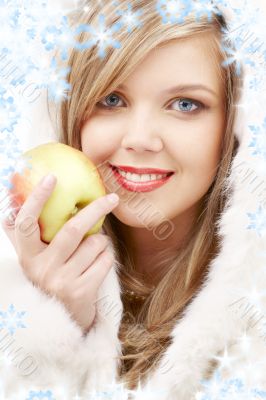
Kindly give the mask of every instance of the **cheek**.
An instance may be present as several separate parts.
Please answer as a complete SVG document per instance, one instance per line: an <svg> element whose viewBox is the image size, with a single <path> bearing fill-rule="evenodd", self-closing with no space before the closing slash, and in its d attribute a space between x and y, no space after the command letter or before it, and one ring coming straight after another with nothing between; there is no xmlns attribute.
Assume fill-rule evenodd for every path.
<svg viewBox="0 0 266 400"><path fill-rule="evenodd" d="M81 134L81 143L82 151L97 165L105 160L107 160L114 151L117 146L117 142L119 141L118 135L115 135L115 129L110 126L107 122L103 120L95 119L91 118L82 126L80 134Z"/></svg>
<svg viewBox="0 0 266 400"><path fill-rule="evenodd" d="M182 135L178 134L171 142L169 149L172 153L177 162L177 166L179 166L182 173L192 176L197 179L212 179L216 173L216 169L221 157L222 143L224 128L222 116L211 115L199 121L189 124L191 125L186 124L183 128L183 130L179 129L177 133L182 132Z"/></svg>

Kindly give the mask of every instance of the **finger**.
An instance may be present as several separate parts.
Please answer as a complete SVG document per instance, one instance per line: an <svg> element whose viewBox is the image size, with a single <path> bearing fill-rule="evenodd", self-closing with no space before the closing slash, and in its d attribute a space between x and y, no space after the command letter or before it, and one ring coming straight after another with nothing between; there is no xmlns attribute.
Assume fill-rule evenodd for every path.
<svg viewBox="0 0 266 400"><path fill-rule="evenodd" d="M93 283L93 286L97 291L100 286L104 280L114 263L114 257L112 252L108 246L97 258L91 267L86 270L79 278L79 282L81 286L91 284Z"/></svg>
<svg viewBox="0 0 266 400"><path fill-rule="evenodd" d="M117 201L114 203L110 201L110 193L109 195L103 196L95 200L79 211L76 215L66 222L50 243L46 250L47 254L47 257L52 257L58 265L65 263L78 247L84 236L99 220L101 218L113 210L118 204L119 197L115 195Z"/></svg>
<svg viewBox="0 0 266 400"><path fill-rule="evenodd" d="M94 234L83 241L76 252L70 258L65 266L65 273L69 276L74 278L78 277L84 273L91 265L96 259L99 254L105 250L110 243L109 239L106 235L100 234Z"/></svg>
<svg viewBox="0 0 266 400"><path fill-rule="evenodd" d="M18 249L22 254L33 255L37 253L44 248L44 244L41 240L40 229L38 222L39 217L45 204L53 191L56 183L56 178L52 175L48 175L41 180L36 186L33 191L25 201L20 210L15 221L15 236Z"/></svg>

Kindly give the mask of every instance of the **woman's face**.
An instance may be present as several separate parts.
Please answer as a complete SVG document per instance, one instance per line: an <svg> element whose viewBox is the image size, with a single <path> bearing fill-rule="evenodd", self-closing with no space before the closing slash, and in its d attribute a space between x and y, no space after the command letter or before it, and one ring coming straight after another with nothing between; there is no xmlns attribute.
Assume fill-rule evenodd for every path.
<svg viewBox="0 0 266 400"><path fill-rule="evenodd" d="M162 219L175 220L181 215L190 214L195 211L214 180L221 155L221 147L224 130L224 90L214 55L211 49L210 38L206 35L171 42L152 51L123 83L122 87L116 89L98 103L89 119L83 125L81 131L82 150L97 166L105 182L107 192L117 191L121 201L113 213L120 221L129 226L145 227L145 213L155 212L152 222L154 226L159 225ZM117 166L126 166L138 168L155 168L174 172L170 178L159 187L148 190L145 184L143 190L136 186L125 187L118 184L108 163ZM147 207L141 213L131 205L134 197L134 204L146 203ZM127 175L126 180L144 181L148 178L140 174L134 177Z"/></svg>

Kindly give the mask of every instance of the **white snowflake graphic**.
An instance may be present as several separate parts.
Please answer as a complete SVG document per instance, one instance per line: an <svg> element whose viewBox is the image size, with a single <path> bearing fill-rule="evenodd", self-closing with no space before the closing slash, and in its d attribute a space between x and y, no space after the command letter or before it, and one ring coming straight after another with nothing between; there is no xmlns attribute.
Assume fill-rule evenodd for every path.
<svg viewBox="0 0 266 400"><path fill-rule="evenodd" d="M266 399L266 392L261 390L258 388L253 388L251 389L245 386L244 382L238 378L234 379L226 380L222 379L220 371L216 371L213 376L210 380L202 380L202 384L203 388L195 394L195 400L255 400L259 400Z"/></svg>
<svg viewBox="0 0 266 400"><path fill-rule="evenodd" d="M53 396L53 395L52 391L48 390L46 391L30 391L26 400L56 400Z"/></svg>
<svg viewBox="0 0 266 400"><path fill-rule="evenodd" d="M193 3L191 0L158 0L156 6L158 13L162 18L162 22L163 24L172 23L172 24L177 23L182 23L185 19L190 13L192 9Z"/></svg>
<svg viewBox="0 0 266 400"><path fill-rule="evenodd" d="M262 125L263 126L258 126L250 125L249 128L251 130L252 134L251 143L247 146L253 148L252 156L253 155L255 155L260 157L266 160L266 133L265 135L266 129L266 117Z"/></svg>
<svg viewBox="0 0 266 400"><path fill-rule="evenodd" d="M247 226L247 229L255 230L258 234L261 237L265 230L266 232L266 210L261 206L259 206L257 210L253 213L249 212L247 214L249 218L251 223Z"/></svg>
<svg viewBox="0 0 266 400"><path fill-rule="evenodd" d="M118 10L117 13L121 17L120 21L122 25L122 26L126 27L128 32L132 32L133 29L142 26L142 23L139 17L143 14L142 11L139 10L135 12L132 11L132 7L131 4L127 4L127 9L126 11L122 10ZM114 3L118 5L118 1Z"/></svg>
<svg viewBox="0 0 266 400"><path fill-rule="evenodd" d="M118 49L121 47L121 43L113 38L114 33L118 31L122 27L122 23L120 22L115 23L111 28L107 28L105 22L105 16L102 14L100 14L98 20L99 22L97 28L87 24L83 24L79 26L76 30L77 34L84 32L89 32L92 38L82 43L76 43L75 48L81 51L90 48L96 44L98 49L98 54L100 58L104 58L106 54L105 49L110 46Z"/></svg>
<svg viewBox="0 0 266 400"><path fill-rule="evenodd" d="M7 310L8 311L0 311L0 328L4 328L8 330L11 335L13 335L17 329L22 328L26 328L22 320L24 317L26 313L25 311L16 311L16 310L13 304L10 304Z"/></svg>

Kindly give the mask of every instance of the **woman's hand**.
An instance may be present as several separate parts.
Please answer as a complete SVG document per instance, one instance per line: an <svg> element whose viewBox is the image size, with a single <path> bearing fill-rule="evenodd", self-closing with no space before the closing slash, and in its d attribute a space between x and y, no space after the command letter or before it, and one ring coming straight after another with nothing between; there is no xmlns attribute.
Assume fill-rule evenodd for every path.
<svg viewBox="0 0 266 400"><path fill-rule="evenodd" d="M109 245L109 239L106 235L97 233L82 240L87 231L95 225L99 219L113 210L118 204L118 200L114 203L108 201L109 195L97 199L81 210L65 224L48 245L41 241L38 220L43 207L50 196L55 186L56 179L46 187L42 179L20 209L13 225L9 226L7 222L3 222L2 227L14 246L20 263L26 276L37 286L50 295L54 295L63 302L73 317L86 333L95 320L97 292L114 262L114 256Z"/></svg>

